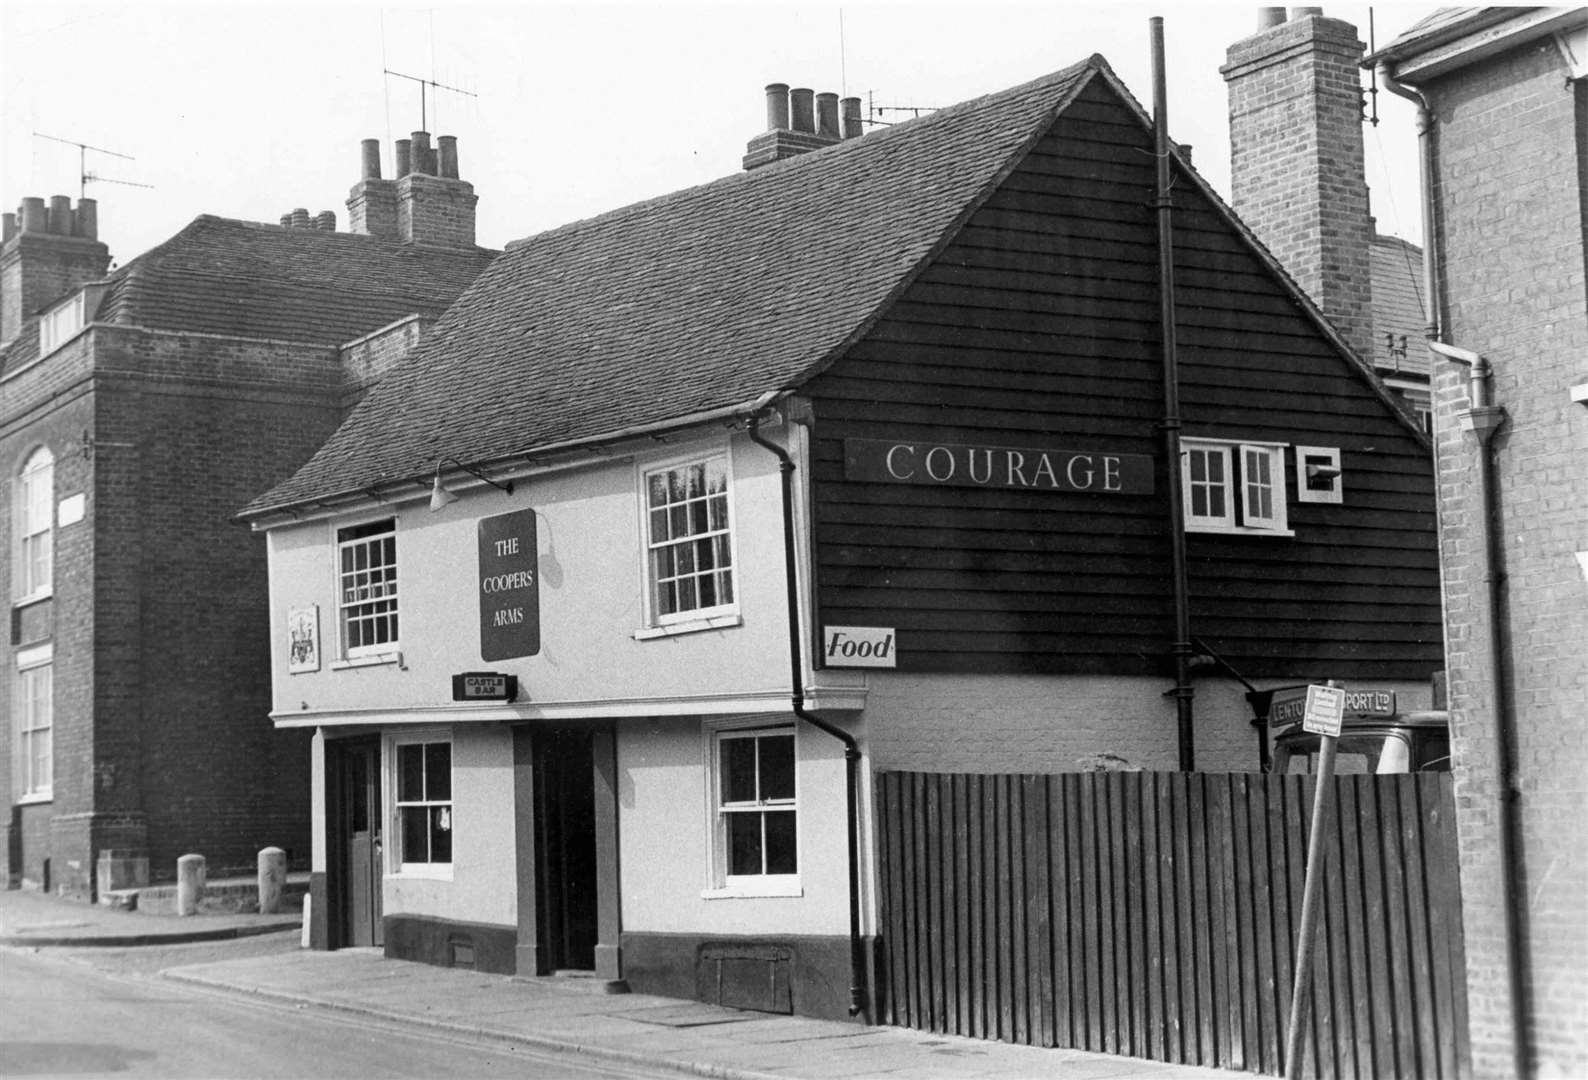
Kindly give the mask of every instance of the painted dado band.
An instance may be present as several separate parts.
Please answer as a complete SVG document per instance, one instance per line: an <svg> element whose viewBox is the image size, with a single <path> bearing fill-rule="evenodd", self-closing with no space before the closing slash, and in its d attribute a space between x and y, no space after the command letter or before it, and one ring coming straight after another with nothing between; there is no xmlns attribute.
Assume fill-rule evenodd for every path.
<svg viewBox="0 0 1588 1080"><path fill-rule="evenodd" d="M1001 447L862 439L845 439L845 479L875 482L1009 488L1064 492L1116 494L1152 494L1154 487L1152 458L1147 455L1068 450L1034 447Z"/></svg>

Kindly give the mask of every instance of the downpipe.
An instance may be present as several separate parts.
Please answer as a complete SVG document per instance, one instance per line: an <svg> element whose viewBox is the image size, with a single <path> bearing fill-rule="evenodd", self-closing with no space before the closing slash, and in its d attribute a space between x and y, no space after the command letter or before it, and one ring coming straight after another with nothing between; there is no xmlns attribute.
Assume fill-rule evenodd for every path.
<svg viewBox="0 0 1588 1080"><path fill-rule="evenodd" d="M864 946L860 931L859 796L859 768L861 753L853 736L806 710L803 683L802 637L799 620L796 541L794 524L793 483L794 463L786 451L760 434L761 413L750 415L746 431L751 440L778 457L780 475L790 654L792 710L795 716L842 743L844 748L846 776L849 933L851 966L849 1014L870 1022L865 1015L867 982Z"/></svg>

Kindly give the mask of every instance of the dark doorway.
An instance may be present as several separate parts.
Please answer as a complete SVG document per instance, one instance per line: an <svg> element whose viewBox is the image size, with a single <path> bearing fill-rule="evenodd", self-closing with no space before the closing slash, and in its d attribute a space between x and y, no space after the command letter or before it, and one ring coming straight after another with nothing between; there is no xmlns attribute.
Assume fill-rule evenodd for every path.
<svg viewBox="0 0 1588 1080"><path fill-rule="evenodd" d="M340 879L339 930L337 946L382 946L382 824L379 742L373 739L338 743L334 771L338 796L333 806L337 873Z"/></svg>
<svg viewBox="0 0 1588 1080"><path fill-rule="evenodd" d="M542 901L544 939L550 969L593 970L598 931L593 761L590 732L578 730L562 730L535 734L535 777L538 862L537 875Z"/></svg>

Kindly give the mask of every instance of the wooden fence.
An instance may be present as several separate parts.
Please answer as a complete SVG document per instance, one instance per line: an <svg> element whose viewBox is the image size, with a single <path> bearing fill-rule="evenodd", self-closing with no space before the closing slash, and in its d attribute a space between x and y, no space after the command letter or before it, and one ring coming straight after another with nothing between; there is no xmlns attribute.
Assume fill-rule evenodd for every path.
<svg viewBox="0 0 1588 1080"><path fill-rule="evenodd" d="M1310 778L1253 774L1106 773L1039 776L881 773L877 778L882 950L878 996L882 1020L925 1030L1281 1075L1311 806ZM1312 1005L1303 1074L1324 1077L1464 1077L1469 1071L1453 801L1449 774L1425 774L1338 777L1314 967Z"/></svg>

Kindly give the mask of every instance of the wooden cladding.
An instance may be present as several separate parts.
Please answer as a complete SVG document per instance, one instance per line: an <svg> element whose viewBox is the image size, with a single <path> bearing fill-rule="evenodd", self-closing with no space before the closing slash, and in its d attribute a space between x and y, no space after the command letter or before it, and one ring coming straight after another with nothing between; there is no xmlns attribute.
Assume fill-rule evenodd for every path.
<svg viewBox="0 0 1588 1080"><path fill-rule="evenodd" d="M879 1016L891 1023L937 1032L1275 1074L1282 1073L1311 800L1307 778L1256 774L1107 773L1046 776L885 773L877 775L883 968ZM1337 803L1329 836L1303 1075L1336 1078L1394 1076L1455 1077L1467 1074L1465 985L1450 774L1335 777Z"/></svg>

